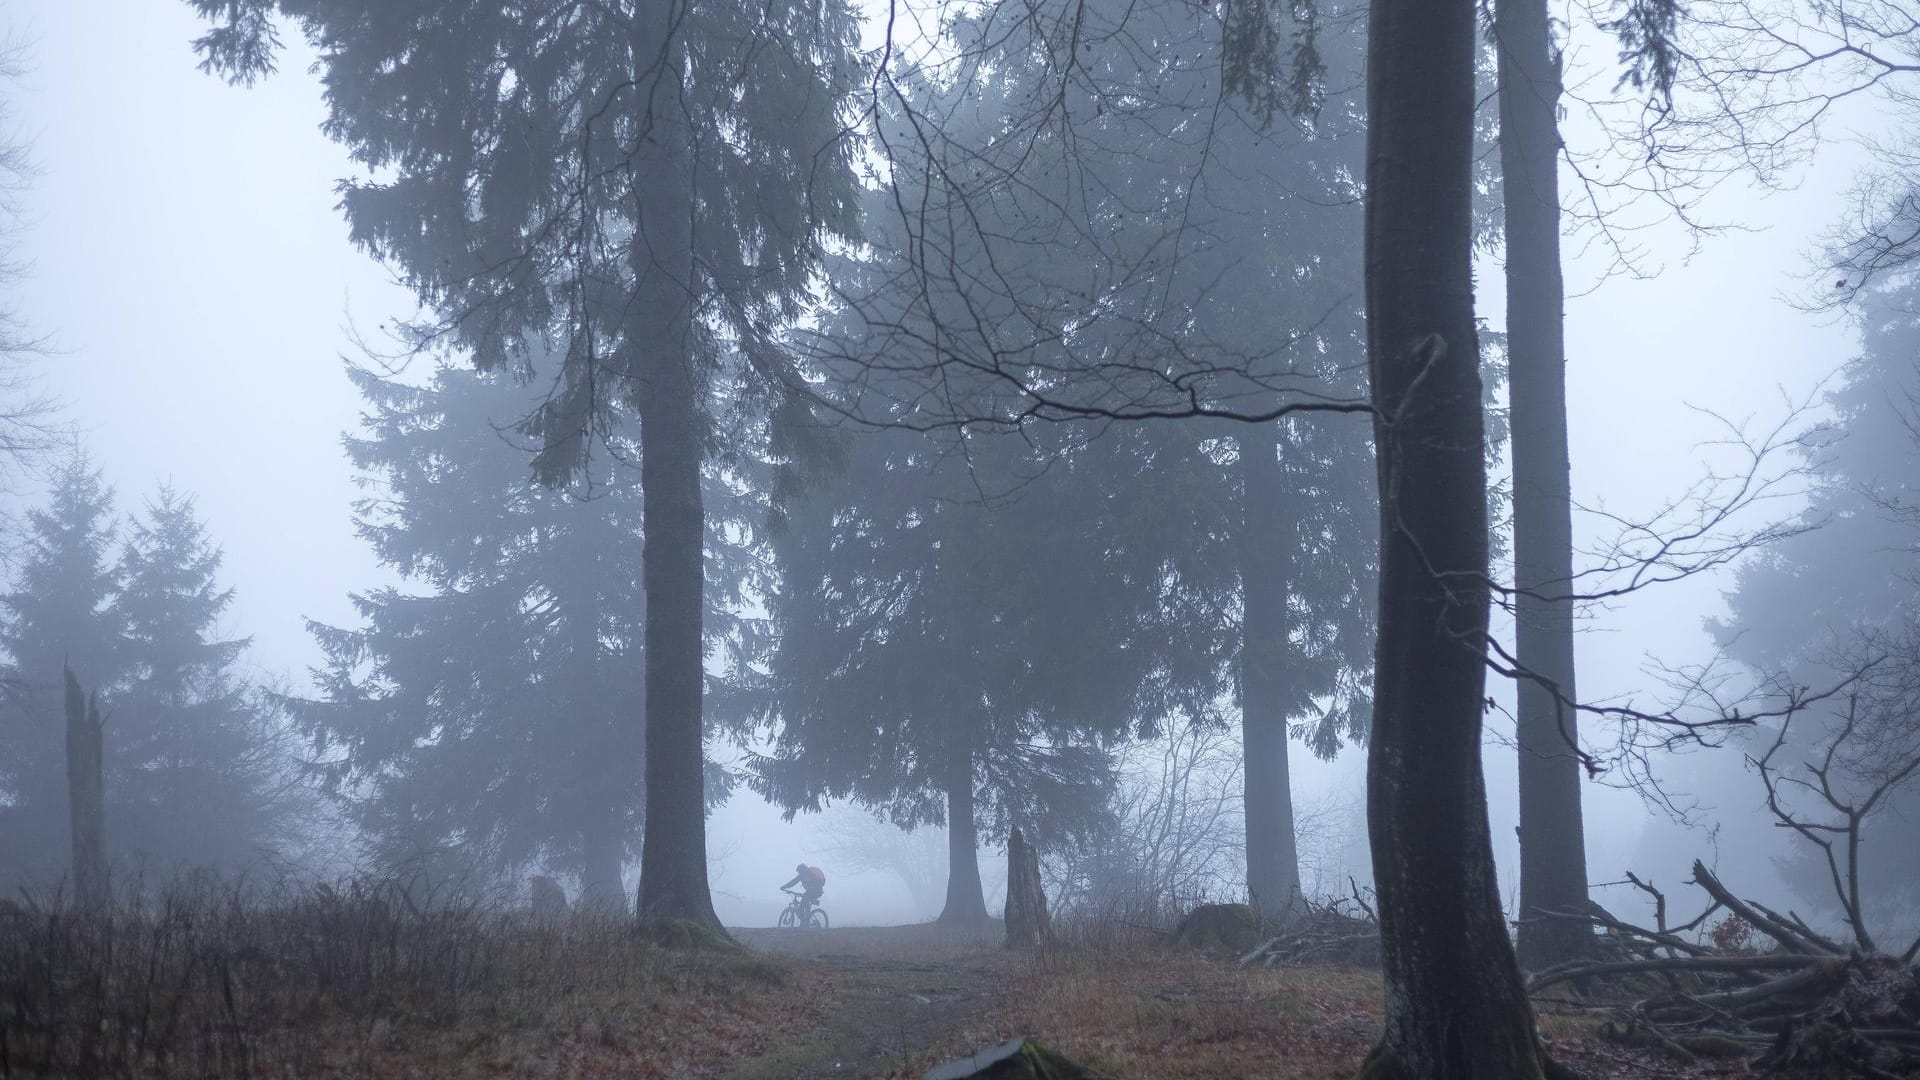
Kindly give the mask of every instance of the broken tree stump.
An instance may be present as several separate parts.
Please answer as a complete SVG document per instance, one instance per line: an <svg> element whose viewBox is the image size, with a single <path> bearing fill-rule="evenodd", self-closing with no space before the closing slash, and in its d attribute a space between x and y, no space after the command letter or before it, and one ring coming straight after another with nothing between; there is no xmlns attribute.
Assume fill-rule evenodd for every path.
<svg viewBox="0 0 1920 1080"><path fill-rule="evenodd" d="M569 903L564 889L551 876L537 875L531 878L531 910L536 920L543 922L558 922L569 914Z"/></svg>
<svg viewBox="0 0 1920 1080"><path fill-rule="evenodd" d="M76 907L86 914L104 913L110 900L105 840L103 758L103 726L95 694L83 694L78 681L69 667L64 671L67 773L69 782L72 870Z"/></svg>
<svg viewBox="0 0 1920 1080"><path fill-rule="evenodd" d="M1007 899L1005 909L1006 944L1011 947L1030 947L1045 941L1050 935L1050 918L1039 870L1037 851L1026 843L1020 830L1016 827L1011 831L1008 847Z"/></svg>

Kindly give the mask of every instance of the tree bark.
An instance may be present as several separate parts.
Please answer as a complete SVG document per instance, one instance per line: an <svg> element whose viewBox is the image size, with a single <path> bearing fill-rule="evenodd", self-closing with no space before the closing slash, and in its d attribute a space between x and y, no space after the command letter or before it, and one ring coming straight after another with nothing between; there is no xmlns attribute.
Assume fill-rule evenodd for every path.
<svg viewBox="0 0 1920 1080"><path fill-rule="evenodd" d="M709 887L705 835L703 689L704 524L701 486L704 416L694 355L693 187L690 164L691 126L677 109L673 92L638 94L652 109L633 159L638 234L629 245L634 293L625 335L628 378L640 421L645 617L645 816L637 913L641 921L690 920L719 929ZM671 5L649 2L634 21L633 64L644 88L656 77L654 65L665 62L664 84L675 86L686 63L684 46L674 39Z"/></svg>
<svg viewBox="0 0 1920 1080"><path fill-rule="evenodd" d="M573 751L578 787L570 794L578 824L581 848L579 908L604 914L621 912L625 907L624 862L628 839L621 798L623 786L631 783L631 764L607 752L606 740L610 740L621 723L643 723L644 718L625 714L616 702L601 699L597 691L605 685L602 667L612 661L601 645L600 561L595 552L576 548L573 553L580 586L568 598L567 616L571 621L570 667L572 684L571 707L579 712Z"/></svg>
<svg viewBox="0 0 1920 1080"><path fill-rule="evenodd" d="M1027 844L1019 827L1011 829L1008 845L1008 866L1007 889L1004 917L1007 945L1011 947L1032 947L1050 938L1051 923L1039 867L1037 850Z"/></svg>
<svg viewBox="0 0 1920 1080"><path fill-rule="evenodd" d="M1472 165L1475 101L1476 7L1473 0L1375 0L1370 9L1365 260L1370 368L1382 531L1374 722L1368 756L1368 817L1381 925L1385 1003L1384 1030L1361 1075L1429 1080L1532 1080L1548 1068L1504 923L1495 875L1480 756L1489 593L1484 418L1472 290Z"/></svg>
<svg viewBox="0 0 1920 1080"><path fill-rule="evenodd" d="M945 903L937 923L968 926L989 922L978 865L972 756L969 740L957 734L952 740L947 785L947 826L949 857L949 871Z"/></svg>
<svg viewBox="0 0 1920 1080"><path fill-rule="evenodd" d="M1288 722L1285 684L1290 632L1287 619L1291 534L1285 527L1285 480L1278 461L1277 425L1269 423L1251 426L1238 435L1244 519L1241 564L1243 599L1241 674L1245 850L1250 903L1268 919L1285 920L1297 910L1301 896L1296 837L1291 803Z"/></svg>
<svg viewBox="0 0 1920 1080"><path fill-rule="evenodd" d="M1499 0L1495 26L1499 66L1500 150L1504 181L1507 305L1516 600L1516 658L1524 673L1517 685L1520 872L1519 960L1525 969L1538 970L1582 957L1591 950L1592 936L1585 921L1544 917L1548 912L1583 912L1588 898L1577 731L1572 603L1572 549L1558 176L1560 75L1545 0Z"/></svg>
<svg viewBox="0 0 1920 1080"><path fill-rule="evenodd" d="M709 891L705 837L703 691L703 515L699 480L701 465L699 405L689 356L663 348L640 390L646 607L645 692L645 818L638 908L641 920L688 919L719 927Z"/></svg>
<svg viewBox="0 0 1920 1080"><path fill-rule="evenodd" d="M109 883L105 841L103 754L103 726L95 695L84 695L72 670L64 668L67 772L69 789L72 871L76 907L85 914L102 914L110 904Z"/></svg>

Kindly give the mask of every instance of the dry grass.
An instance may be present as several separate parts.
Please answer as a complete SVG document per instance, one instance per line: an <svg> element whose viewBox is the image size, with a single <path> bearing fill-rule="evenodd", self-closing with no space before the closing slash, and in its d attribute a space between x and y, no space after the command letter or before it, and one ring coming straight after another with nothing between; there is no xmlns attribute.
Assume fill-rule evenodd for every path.
<svg viewBox="0 0 1920 1080"><path fill-rule="evenodd" d="M1054 943L1011 968L1006 987L982 1013L953 1032L914 1069L1019 1036L1031 1036L1112 1076L1164 1080L1223 1080L1257 1076L1279 1079L1349 1077L1378 1035L1379 978L1375 973L1332 969L1239 968L1216 957L1171 949L1160 934L1144 924L1104 920L1062 923Z"/></svg>
<svg viewBox="0 0 1920 1080"><path fill-rule="evenodd" d="M1116 1078L1321 1080L1351 1075L1378 1035L1380 984L1377 973L1329 968L1236 967L1230 959L1174 949L1150 922L1111 918L1062 920L1052 946L1028 953L1003 950L996 932L951 932L935 927L741 933L746 946L668 949L635 935L624 920L571 919L554 925L478 903L417 904L391 885L365 880L343 886L258 891L181 888L92 920L55 906L0 905L0 1078L49 1076L204 1077L500 1076L685 1078L920 1077L934 1064L1019 1036L1032 1036ZM1738 1062L1677 1062L1603 1041L1590 1013L1545 1014L1542 1027L1561 1058L1594 1078L1741 1076Z"/></svg>
<svg viewBox="0 0 1920 1080"><path fill-rule="evenodd" d="M546 926L516 912L453 904L419 907L391 885L361 880L344 886L258 892L178 888L141 907L126 906L103 918L84 918L60 907L0 907L0 1076L282 1077L498 1075L679 1077L713 1074L815 1024L819 1006L784 961L735 949L667 950L638 938L623 921L582 918Z"/></svg>

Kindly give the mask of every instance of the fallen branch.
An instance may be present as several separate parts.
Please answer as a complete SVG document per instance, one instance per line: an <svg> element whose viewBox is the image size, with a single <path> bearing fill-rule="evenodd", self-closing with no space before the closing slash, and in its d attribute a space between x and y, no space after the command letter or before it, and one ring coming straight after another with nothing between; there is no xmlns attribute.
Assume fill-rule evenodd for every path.
<svg viewBox="0 0 1920 1080"><path fill-rule="evenodd" d="M1597 963L1578 963L1545 972L1530 982L1529 989L1535 991L1565 981L1639 972L1715 972L1744 973L1775 970L1798 970L1829 960L1829 957L1799 954L1770 954L1752 957L1708 955Z"/></svg>
<svg viewBox="0 0 1920 1080"><path fill-rule="evenodd" d="M1567 983L1591 999L1612 990L1619 1022L1605 1029L1621 1042L1663 1050L1679 1059L1760 1051L1755 1068L1839 1076L1920 1075L1920 984L1909 959L1842 947L1791 912L1785 915L1738 897L1702 864L1695 862L1694 881L1712 901L1704 914L1686 925L1697 928L1714 911L1724 910L1776 944L1774 952L1723 951L1707 941L1690 941L1665 927L1664 897L1637 878L1632 883L1659 899L1655 930L1629 923L1594 905L1584 914L1562 913L1545 917L1578 918L1600 931L1601 958L1565 964L1536 974L1528 986L1533 993ZM1657 976L1658 984L1634 983L1639 976Z"/></svg>
<svg viewBox="0 0 1920 1080"><path fill-rule="evenodd" d="M1306 902L1303 911L1285 922L1278 933L1267 938L1239 958L1238 966L1302 966L1310 964L1327 964L1378 967L1380 945L1379 925L1372 908L1361 896L1355 885L1353 898L1342 898L1324 903Z"/></svg>

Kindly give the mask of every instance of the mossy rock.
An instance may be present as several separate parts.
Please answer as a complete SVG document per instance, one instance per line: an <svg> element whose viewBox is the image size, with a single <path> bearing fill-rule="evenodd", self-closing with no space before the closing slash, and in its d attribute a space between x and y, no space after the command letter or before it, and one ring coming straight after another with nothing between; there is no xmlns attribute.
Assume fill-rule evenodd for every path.
<svg viewBox="0 0 1920 1080"><path fill-rule="evenodd" d="M642 926L642 933L654 944L666 949L694 950L737 951L741 948L723 929L692 919L669 918L649 921Z"/></svg>
<svg viewBox="0 0 1920 1080"><path fill-rule="evenodd" d="M942 1065L926 1074L925 1080L1105 1080L1104 1075L1063 1056L1032 1039L1015 1039L992 1049Z"/></svg>
<svg viewBox="0 0 1920 1080"><path fill-rule="evenodd" d="M1265 929L1260 914L1251 906L1244 904L1211 904L1198 907L1186 915L1176 927L1171 937L1175 945L1190 949L1243 953L1263 941Z"/></svg>

